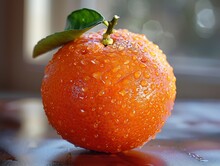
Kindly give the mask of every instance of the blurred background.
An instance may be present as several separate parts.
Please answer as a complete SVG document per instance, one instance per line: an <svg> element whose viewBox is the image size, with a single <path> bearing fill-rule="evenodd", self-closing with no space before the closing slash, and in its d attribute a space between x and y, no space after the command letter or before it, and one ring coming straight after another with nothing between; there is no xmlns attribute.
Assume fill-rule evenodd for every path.
<svg viewBox="0 0 220 166"><path fill-rule="evenodd" d="M171 1L165 0L161 1L157 0L113 0L109 1L105 0L24 0L15 1L17 0L0 0L0 21L1 19L0 33L0 98L15 98L21 96L40 96L40 91L41 81L43 77L44 67L52 56L53 52L47 54L36 59L32 59L32 50L37 41L45 36L64 29L66 16L72 11L77 9L86 7L95 9L104 15L107 20L110 20L115 13L121 17L116 28L125 28L137 33L142 33L155 43L158 44L168 57L169 61L174 68L175 74L177 78L177 99L200 98L220 98L220 5L220 1L216 0L175 0ZM99 26L93 30L102 28L105 26Z"/></svg>
<svg viewBox="0 0 220 166"><path fill-rule="evenodd" d="M0 0L0 115L0 166L5 160L6 165L21 165L20 161L28 165L44 165L36 162L48 162L46 165L62 165L59 155L66 159L71 158L71 154L65 152L74 147L61 139L53 140L60 137L48 123L43 108L40 96L40 89L45 67L55 50L35 59L32 58L33 47L39 40L46 36L64 29L67 15L74 10L87 7L98 10L108 21L116 14L120 16L119 22L116 28L125 28L131 31L144 34L164 51L170 63L173 67L177 80L177 101L171 117L161 133L157 137L143 152L153 154L169 163L165 165L175 165L179 163L183 165L201 165L198 160L208 162L209 165L220 165L219 123L220 92L220 0L214 0L103 0ZM101 25L91 30L95 31L105 27ZM101 161L107 161L105 155ZM86 161L85 155L80 159ZM89 154L89 159L94 156Z"/></svg>

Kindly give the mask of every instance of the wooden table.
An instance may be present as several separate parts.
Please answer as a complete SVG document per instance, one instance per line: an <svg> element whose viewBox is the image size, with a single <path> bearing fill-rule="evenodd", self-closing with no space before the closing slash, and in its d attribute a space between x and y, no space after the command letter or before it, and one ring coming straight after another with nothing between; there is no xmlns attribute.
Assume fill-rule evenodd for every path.
<svg viewBox="0 0 220 166"><path fill-rule="evenodd" d="M126 152L112 155L108 154L93 152L83 149L77 147L60 138L52 128L48 124L42 108L41 100L37 98L25 98L13 100L0 100L0 165L10 165L45 166L78 165L83 166L90 165L99 166L99 165L110 166L136 165L155 166L220 166L220 101L214 100L191 100L177 101L172 115L159 135L140 149L136 149Z"/></svg>

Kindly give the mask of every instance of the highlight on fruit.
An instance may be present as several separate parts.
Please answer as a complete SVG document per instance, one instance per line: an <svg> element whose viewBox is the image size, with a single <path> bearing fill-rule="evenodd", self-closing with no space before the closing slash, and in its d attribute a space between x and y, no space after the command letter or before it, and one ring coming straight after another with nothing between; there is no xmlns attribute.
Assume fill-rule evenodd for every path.
<svg viewBox="0 0 220 166"><path fill-rule="evenodd" d="M49 122L61 137L77 146L90 150L108 153L117 153L141 147L150 140L154 139L161 130L170 115L174 104L176 93L176 79L173 72L173 69L167 61L166 56L159 47L147 39L145 35L133 33L125 29L114 29L119 18L116 14L111 21L106 21L102 15L95 11L90 9L81 9L71 13L68 17L65 30L60 32L55 33L39 41L34 48L33 57L37 57L50 50L60 47L46 66L41 88L42 100L45 112ZM102 23L107 27L96 32L88 32L86 31Z"/></svg>

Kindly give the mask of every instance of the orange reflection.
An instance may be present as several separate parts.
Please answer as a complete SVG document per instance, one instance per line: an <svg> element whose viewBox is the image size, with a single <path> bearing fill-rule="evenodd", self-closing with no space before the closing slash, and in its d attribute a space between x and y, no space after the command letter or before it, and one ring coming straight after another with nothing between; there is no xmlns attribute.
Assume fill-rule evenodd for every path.
<svg viewBox="0 0 220 166"><path fill-rule="evenodd" d="M110 154L102 153L91 151L81 150L83 151L71 151L71 152L60 155L55 159L53 160L51 164L66 165L77 165L75 166L81 165L85 166L89 165L102 166L116 165L117 166L135 166L144 166L142 165L149 166L166 166L165 161L151 154L149 154L134 150L129 151L115 154Z"/></svg>

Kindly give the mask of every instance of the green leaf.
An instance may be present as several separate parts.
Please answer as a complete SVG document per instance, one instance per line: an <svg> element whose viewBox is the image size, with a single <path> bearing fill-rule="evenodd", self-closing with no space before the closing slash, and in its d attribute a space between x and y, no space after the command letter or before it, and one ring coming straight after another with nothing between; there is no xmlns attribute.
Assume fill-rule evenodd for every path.
<svg viewBox="0 0 220 166"><path fill-rule="evenodd" d="M94 26L103 22L104 20L103 16L97 12L93 10L84 8L76 11L73 11L67 18L66 26L65 30L70 30L74 29L81 30L89 27Z"/></svg>
<svg viewBox="0 0 220 166"><path fill-rule="evenodd" d="M67 21L65 30L61 32L58 32L48 36L47 37L40 40L35 46L33 52L33 58L37 57L42 54L52 50L69 42L74 40L87 31L97 25L103 22L104 21L104 17L102 15L95 11L90 9L85 9L85 8L73 12L67 17Z"/></svg>

